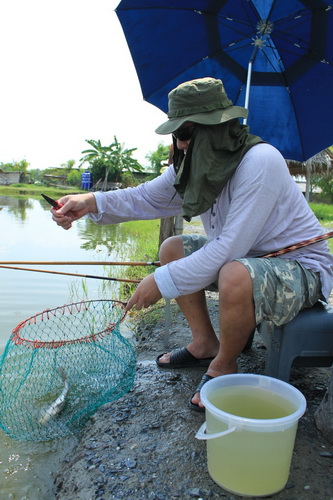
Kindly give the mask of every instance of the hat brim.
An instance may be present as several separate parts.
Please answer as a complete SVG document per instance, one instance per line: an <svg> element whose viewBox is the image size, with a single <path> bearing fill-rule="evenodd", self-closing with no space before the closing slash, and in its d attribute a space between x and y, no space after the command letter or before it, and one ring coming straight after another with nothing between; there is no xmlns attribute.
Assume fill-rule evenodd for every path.
<svg viewBox="0 0 333 500"><path fill-rule="evenodd" d="M235 118L246 118L248 114L248 110L245 108L237 106L231 106L228 108L223 108L207 112L198 113L196 114L179 117L171 118L166 122L160 125L155 131L157 134L164 135L172 133L179 129L185 122L189 121L195 123L206 125L216 125L231 120Z"/></svg>

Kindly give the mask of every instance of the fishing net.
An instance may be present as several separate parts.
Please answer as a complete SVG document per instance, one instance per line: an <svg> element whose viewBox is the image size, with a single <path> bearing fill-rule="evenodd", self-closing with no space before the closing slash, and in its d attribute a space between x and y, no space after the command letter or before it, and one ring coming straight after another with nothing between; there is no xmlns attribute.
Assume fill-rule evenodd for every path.
<svg viewBox="0 0 333 500"><path fill-rule="evenodd" d="M14 439L23 440L41 441L68 436L78 431L101 405L119 398L133 387L136 364L135 350L131 342L120 334L119 325L125 316L123 303L111 300L93 300L75 303L42 312L20 323L13 331L0 360L0 427Z"/></svg>

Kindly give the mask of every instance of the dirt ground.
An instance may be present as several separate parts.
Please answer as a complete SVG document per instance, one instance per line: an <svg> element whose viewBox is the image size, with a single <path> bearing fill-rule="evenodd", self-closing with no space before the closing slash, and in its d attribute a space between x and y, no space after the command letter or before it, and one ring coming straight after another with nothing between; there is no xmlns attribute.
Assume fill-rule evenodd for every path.
<svg viewBox="0 0 333 500"><path fill-rule="evenodd" d="M79 436L79 442L54 475L56 498L60 500L116 500L125 498L130 500L215 499L236 499L241 497L226 492L211 479L207 470L206 443L196 439L195 434L205 419L204 414L195 412L189 408L188 400L205 369L166 370L157 368L154 360L159 353L164 352L164 323L162 315L154 324L140 331L137 348L138 356L136 380L132 391L116 402L103 406L85 427ZM331 374L331 368L293 368L290 382L303 393L307 401L307 410L299 422L289 480L285 489L273 497L282 500L333 500L333 444L327 441L317 429L314 420L314 412L324 396ZM239 358L239 372L264 374L265 348L260 336L256 333L252 348ZM186 345L190 338L190 333L182 314L173 305L169 344L171 348ZM217 294L209 294L209 308L212 317L217 324Z"/></svg>

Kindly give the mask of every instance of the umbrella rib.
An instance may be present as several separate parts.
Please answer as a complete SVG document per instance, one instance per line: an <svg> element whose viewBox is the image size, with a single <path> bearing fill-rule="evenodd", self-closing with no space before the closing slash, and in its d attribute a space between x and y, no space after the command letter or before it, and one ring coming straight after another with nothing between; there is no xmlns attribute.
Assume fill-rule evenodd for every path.
<svg viewBox="0 0 333 500"><path fill-rule="evenodd" d="M306 40L294 36L292 32L284 32L277 27L294 20L299 19L299 22L293 24L293 25L290 29L303 24L309 20L310 16L310 11L303 9L278 20L274 22L274 37L283 40L291 45L307 51L307 57L309 58L313 57L313 60L319 60L323 59L320 55L308 50ZM226 16L218 15L219 25L227 27L236 33L243 34L240 30L236 28L235 23L244 26L248 26L253 28L253 32L246 35L249 41L248 44L240 44L244 39L235 40L230 44L220 47L224 50L229 52L241 49L254 43L250 41L254 37L256 36L257 30L256 26L254 27L252 22L244 19L236 18L230 18ZM284 50L284 52L292 55L299 56L297 51L293 52L292 50ZM273 50L278 50L275 46L267 45L265 47L269 47ZM272 5L271 11L268 17L269 20L274 5ZM266 41L267 42L273 37L268 37ZM210 14L208 11L206 14ZM329 61L328 64L332 64Z"/></svg>
<svg viewBox="0 0 333 500"><path fill-rule="evenodd" d="M245 41L243 37L238 40L235 40L227 45L223 46L221 44L221 49L227 53L243 49L243 48L254 44L253 40L257 32L251 21L247 21L243 19L218 15L219 25L227 27L237 33L242 34L242 32L238 29L232 23L253 27L253 32L246 35L248 39L247 43L240 43ZM293 34L284 32L280 29L274 29L274 37L278 38L288 43L292 46L298 47L304 51L307 51L307 57L309 58L313 57L313 60L319 60L323 59L320 55L308 50L306 40L294 36L294 41L292 40ZM283 18L274 23L275 28L279 25L289 22L294 19L300 19L299 23L294 24L293 27L302 25L308 20L310 15L308 11L305 9ZM268 37L265 46L269 48L273 51L277 51L276 44L273 43L272 37ZM284 50L283 53L299 56L299 52L290 50ZM279 73L274 67L267 54L264 54L275 72ZM276 58L277 63L281 66L281 59ZM273 44L268 44L270 39ZM282 48L278 50L282 53ZM284 71L284 66L280 70ZM302 12L306 13L303 16ZM206 14L211 14L207 12Z"/></svg>
<svg viewBox="0 0 333 500"><path fill-rule="evenodd" d="M249 7L255 16L258 16L257 21L257 23L260 19L260 17L252 2L249 3L247 0L242 0L242 2L243 8L246 13L249 20L250 25L252 26L252 24L250 21L248 12L246 7L249 5Z"/></svg>
<svg viewBox="0 0 333 500"><path fill-rule="evenodd" d="M237 27L231 24L224 21L218 21L218 24L221 26L226 27L232 30L236 33L240 35L240 41L244 40L244 33L240 30L242 29L237 29ZM247 34L247 38L252 40L252 37L254 37L256 32L254 28L251 33ZM235 19L232 19L232 22L235 22ZM246 25L248 26L252 28L252 26L250 25ZM232 43L238 43L236 39L236 41Z"/></svg>
<svg viewBox="0 0 333 500"><path fill-rule="evenodd" d="M288 87L288 83L285 77L284 72L285 69L282 61L275 56L276 63L280 66L281 70L279 72L274 66L271 60L268 56L268 54L264 51L262 51L263 54L266 59L272 68L272 71L279 77L280 77L284 85ZM272 51L276 51L277 50L275 47L271 47Z"/></svg>
<svg viewBox="0 0 333 500"><path fill-rule="evenodd" d="M278 38L284 41L294 47L297 47L304 51L303 57L304 55L309 59L313 58L314 61L320 61L324 58L319 54L308 48L308 44L305 39L300 38L293 35L293 33L286 30L281 29L281 25L289 22L289 23L293 20L299 19L299 21L291 26L290 30L300 26L305 23L308 22L311 17L311 14L308 9L303 9L296 12L278 20L274 22L274 38ZM285 49L279 48L279 52L282 53L282 52L294 55L299 57L300 56L299 52ZM323 8L322 11L326 10L326 8ZM326 62L331 65L333 63Z"/></svg>

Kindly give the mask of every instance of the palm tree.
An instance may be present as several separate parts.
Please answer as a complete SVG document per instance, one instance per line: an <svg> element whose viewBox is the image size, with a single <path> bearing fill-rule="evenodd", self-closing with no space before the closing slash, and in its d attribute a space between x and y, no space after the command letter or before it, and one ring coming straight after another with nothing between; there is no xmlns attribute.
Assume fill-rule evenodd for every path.
<svg viewBox="0 0 333 500"><path fill-rule="evenodd" d="M107 146L102 146L101 141L92 139L85 141L93 148L82 151L83 156L80 160L80 166L86 162L90 164L93 176L93 177L101 179L104 174L104 179L102 189L105 190L107 185L108 179L112 182L121 182L125 171L131 174L134 172L141 172L143 169L136 159L133 158L132 155L136 148L128 149L123 149L123 146L114 135L114 142Z"/></svg>

